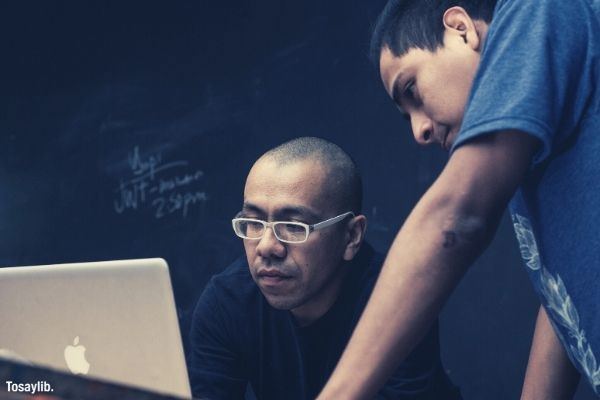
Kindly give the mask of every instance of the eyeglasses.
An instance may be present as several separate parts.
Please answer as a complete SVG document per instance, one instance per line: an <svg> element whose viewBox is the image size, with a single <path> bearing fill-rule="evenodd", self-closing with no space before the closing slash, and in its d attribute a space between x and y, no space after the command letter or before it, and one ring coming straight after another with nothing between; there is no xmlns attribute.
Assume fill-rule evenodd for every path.
<svg viewBox="0 0 600 400"><path fill-rule="evenodd" d="M244 239L255 240L261 239L264 235L268 227L272 228L276 238L280 241L286 243L302 243L307 241L310 232L324 228L340 222L348 216L355 216L354 212L347 212L337 216L312 225L299 222L287 221L278 221L268 222L261 220L249 218L236 218L232 219L233 228L237 236Z"/></svg>

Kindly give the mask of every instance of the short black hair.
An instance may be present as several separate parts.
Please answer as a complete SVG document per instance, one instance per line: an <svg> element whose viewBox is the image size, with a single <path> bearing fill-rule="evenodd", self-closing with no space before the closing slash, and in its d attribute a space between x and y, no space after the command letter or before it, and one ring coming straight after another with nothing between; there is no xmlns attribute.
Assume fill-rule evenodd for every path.
<svg viewBox="0 0 600 400"><path fill-rule="evenodd" d="M497 0L389 0L378 18L373 31L370 47L370 59L378 69L381 52L387 46L395 57L400 57L413 48L419 48L425 50L434 51L443 45L443 36L444 32L443 17L446 10L454 6L459 6L465 9L471 18L482 20L489 24L492 19Z"/></svg>
<svg viewBox="0 0 600 400"><path fill-rule="evenodd" d="M299 161L310 160L320 163L327 168L328 178L333 195L336 200L341 211L352 211L357 215L361 213L362 207L362 179L355 162L346 152L337 145L324 139L316 137L300 137L284 143L266 152L261 158L268 158L282 164L287 164Z"/></svg>

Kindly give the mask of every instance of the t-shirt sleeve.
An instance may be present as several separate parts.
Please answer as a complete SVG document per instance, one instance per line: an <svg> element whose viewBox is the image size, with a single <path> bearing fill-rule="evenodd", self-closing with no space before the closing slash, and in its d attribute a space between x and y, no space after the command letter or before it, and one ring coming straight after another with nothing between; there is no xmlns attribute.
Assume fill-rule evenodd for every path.
<svg viewBox="0 0 600 400"><path fill-rule="evenodd" d="M542 145L533 163L542 162L555 147L572 135L583 115L586 104L592 92L593 58L590 54L589 33L597 28L597 22L588 0L499 0L489 29L466 109L461 131L454 144L453 150L471 139L491 132L507 130L518 130L537 137Z"/></svg>
<svg viewBox="0 0 600 400"><path fill-rule="evenodd" d="M190 381L194 397L205 399L243 399L248 380L243 367L242 357L234 342L231 332L232 327L228 326L223 318L226 314L218 299L218 291L215 286L214 281L210 281L199 299L193 314L190 336Z"/></svg>

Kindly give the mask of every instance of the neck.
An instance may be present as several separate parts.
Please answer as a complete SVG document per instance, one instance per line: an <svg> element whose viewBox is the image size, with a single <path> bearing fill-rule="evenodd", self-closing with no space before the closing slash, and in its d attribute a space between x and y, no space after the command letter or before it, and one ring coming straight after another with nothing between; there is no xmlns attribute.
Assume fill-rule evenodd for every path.
<svg viewBox="0 0 600 400"><path fill-rule="evenodd" d="M333 305L337 299L341 290L341 287L347 272L347 268L342 265L337 272L320 290L318 294L314 296L308 301L300 306L290 310L296 321L301 327L304 327L310 325L324 315Z"/></svg>
<svg viewBox="0 0 600 400"><path fill-rule="evenodd" d="M480 38L480 48L482 49L485 43L487 36L489 25L483 20L478 19L473 21L475 26L475 28Z"/></svg>

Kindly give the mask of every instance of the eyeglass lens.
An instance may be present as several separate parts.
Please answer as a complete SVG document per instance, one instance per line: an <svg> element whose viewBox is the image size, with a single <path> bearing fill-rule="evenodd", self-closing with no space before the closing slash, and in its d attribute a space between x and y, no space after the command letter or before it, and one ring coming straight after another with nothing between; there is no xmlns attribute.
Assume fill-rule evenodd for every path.
<svg viewBox="0 0 600 400"><path fill-rule="evenodd" d="M296 223L288 222L278 222L272 225L276 236L276 237L281 240L292 242L301 242L307 239L308 232L305 226ZM261 238L264 234L266 226L262 222L256 221L238 220L236 223L236 232L246 238L257 239Z"/></svg>

